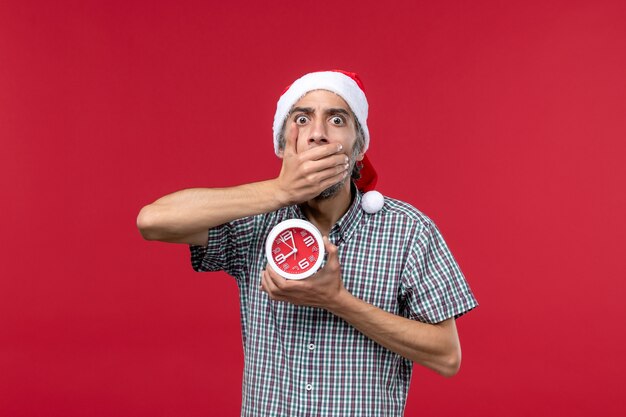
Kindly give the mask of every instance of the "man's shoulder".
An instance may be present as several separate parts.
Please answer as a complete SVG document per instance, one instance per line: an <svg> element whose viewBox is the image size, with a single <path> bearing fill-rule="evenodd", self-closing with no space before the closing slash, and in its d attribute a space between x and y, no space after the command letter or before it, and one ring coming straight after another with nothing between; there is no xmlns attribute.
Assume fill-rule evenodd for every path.
<svg viewBox="0 0 626 417"><path fill-rule="evenodd" d="M384 195L384 205L380 212L384 216L389 216L396 217L405 221L413 222L423 227L428 226L433 224L433 221L428 216L411 204L407 202L390 197Z"/></svg>

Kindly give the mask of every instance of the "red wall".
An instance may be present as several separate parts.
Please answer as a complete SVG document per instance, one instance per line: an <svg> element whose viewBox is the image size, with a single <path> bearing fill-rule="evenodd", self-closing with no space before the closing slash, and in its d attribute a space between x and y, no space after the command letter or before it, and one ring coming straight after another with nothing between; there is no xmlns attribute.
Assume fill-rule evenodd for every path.
<svg viewBox="0 0 626 417"><path fill-rule="evenodd" d="M378 191L414 204L438 223L482 306L458 321L464 357L461 373L448 381L425 369L415 369L406 415L428 416L625 416L622 376L626 373L624 322L626 203L626 7L625 1L441 2L257 2L93 1L14 1L0 3L0 171L2 251L0 266L0 416L233 416L239 413L242 360L237 293L235 281L222 274L192 273L186 247L142 241L134 223L139 208L164 194L189 186L224 186L273 177L280 167L272 151L271 126L276 100L286 84L310 70L341 68L360 72L370 99L371 158L380 173Z"/></svg>

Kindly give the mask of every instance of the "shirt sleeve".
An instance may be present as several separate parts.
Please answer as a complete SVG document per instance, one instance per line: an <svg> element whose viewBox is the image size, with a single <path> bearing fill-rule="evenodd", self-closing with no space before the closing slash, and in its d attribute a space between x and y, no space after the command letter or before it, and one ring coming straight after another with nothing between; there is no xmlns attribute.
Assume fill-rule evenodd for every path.
<svg viewBox="0 0 626 417"><path fill-rule="evenodd" d="M478 305L462 273L435 224L429 221L423 225L413 242L407 264L402 277L400 294L406 317L426 323L437 323L453 317L457 318L474 308Z"/></svg>
<svg viewBox="0 0 626 417"><path fill-rule="evenodd" d="M230 275L238 279L245 277L245 271L247 267L249 248L251 244L255 239L256 221L256 217L246 217L216 227L208 230L208 242L206 246L190 245L191 259L191 263L194 270L198 272L224 271Z"/></svg>

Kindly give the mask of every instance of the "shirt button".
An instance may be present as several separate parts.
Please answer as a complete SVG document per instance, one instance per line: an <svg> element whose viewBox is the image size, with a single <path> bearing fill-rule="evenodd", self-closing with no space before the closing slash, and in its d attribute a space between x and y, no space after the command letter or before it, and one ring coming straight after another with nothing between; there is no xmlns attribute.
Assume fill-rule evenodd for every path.
<svg viewBox="0 0 626 417"><path fill-rule="evenodd" d="M308 346L308 349L311 351L315 350L315 345L312 343L311 342Z"/></svg>
<svg viewBox="0 0 626 417"><path fill-rule="evenodd" d="M307 391L311 391L313 388L314 387L310 384L307 384L305 388Z"/></svg>

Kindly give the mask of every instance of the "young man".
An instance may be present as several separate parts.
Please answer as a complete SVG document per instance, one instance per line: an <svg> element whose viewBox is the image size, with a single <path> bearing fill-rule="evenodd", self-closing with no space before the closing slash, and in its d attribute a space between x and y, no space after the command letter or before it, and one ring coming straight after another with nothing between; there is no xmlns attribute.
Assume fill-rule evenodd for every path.
<svg viewBox="0 0 626 417"><path fill-rule="evenodd" d="M141 209L137 224L145 239L191 244L192 266L198 271L225 271L237 279L240 296L245 361L242 416L402 416L414 361L447 377L457 373L462 358L454 319L478 305L445 243L432 221L408 204L386 197L380 211L362 209L363 196L356 185L360 175L371 179L371 168L365 156L370 140L367 125L368 103L357 75L340 71L309 73L294 82L279 99L274 122L274 149L283 162L281 172L275 179L223 189L187 189L168 195ZM265 240L273 226L289 218L307 219L321 231L328 256L325 265L313 276L299 281L283 279L265 262Z"/></svg>

